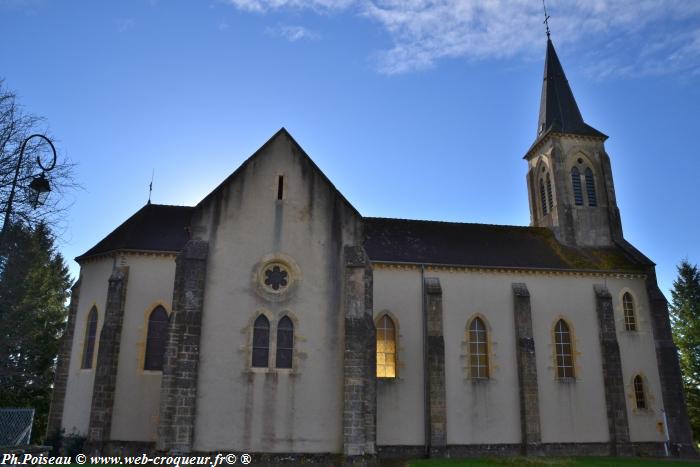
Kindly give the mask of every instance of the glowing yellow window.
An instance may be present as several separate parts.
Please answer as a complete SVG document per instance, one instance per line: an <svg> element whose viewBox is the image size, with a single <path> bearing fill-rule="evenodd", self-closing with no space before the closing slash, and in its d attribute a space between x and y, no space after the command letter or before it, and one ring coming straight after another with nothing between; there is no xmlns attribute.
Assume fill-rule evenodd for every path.
<svg viewBox="0 0 700 467"><path fill-rule="evenodd" d="M377 357L376 368L376 374L378 378L394 378L396 375L396 338L395 325L389 316L384 315L377 324L376 334L377 340L376 359Z"/></svg>

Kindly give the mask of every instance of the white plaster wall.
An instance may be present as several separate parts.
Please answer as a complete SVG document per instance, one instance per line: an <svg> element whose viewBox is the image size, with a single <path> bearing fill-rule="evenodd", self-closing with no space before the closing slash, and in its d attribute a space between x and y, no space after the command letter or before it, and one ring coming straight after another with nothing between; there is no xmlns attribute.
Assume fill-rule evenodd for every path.
<svg viewBox="0 0 700 467"><path fill-rule="evenodd" d="M426 275L440 278L443 292L443 320L445 343L445 363L447 406L447 444L495 444L520 442L520 427L517 370L515 363L515 338L511 284L513 280L501 275L439 271L428 271ZM490 377L487 381L473 380L469 377L468 348L466 344L467 323L477 314L481 315L488 329L490 344L489 353Z"/></svg>
<svg viewBox="0 0 700 467"><path fill-rule="evenodd" d="M193 220L193 236L210 241L203 314L194 449L199 451L228 450L278 452L342 452L343 363L342 245L359 243L359 225L355 212L336 197L324 178L314 171L303 155L283 133L269 142L227 183L199 206ZM294 370L250 369L251 324L259 312L265 312L272 318L271 340L274 346L276 323L283 314L291 313L296 321ZM257 266L265 256L283 253L298 265L300 274L290 292L278 300L270 300L257 292ZM278 175L284 175L285 200L277 201Z"/></svg>
<svg viewBox="0 0 700 467"><path fill-rule="evenodd" d="M92 393L97 355L99 348L99 339L104 320L105 307L108 287L108 281L113 269L113 258L108 257L87 261L81 266L81 284L72 345L62 424L66 434L75 433L87 436L92 397ZM93 358L93 364L91 369L81 369L82 359L87 327L87 315L94 305L98 310L98 323Z"/></svg>
<svg viewBox="0 0 700 467"><path fill-rule="evenodd" d="M649 303L645 285L642 279L632 281L616 279L608 279L608 286L612 295L617 335L621 353L631 441L636 442L653 441L660 442L664 441L663 423L663 403L655 349ZM634 299L637 322L637 331L629 331L625 330L622 297L625 292L630 292ZM648 410L640 410L636 409L633 384L633 379L636 374L641 374L644 380L648 406Z"/></svg>
<svg viewBox="0 0 700 467"><path fill-rule="evenodd" d="M520 281L526 283L530 292L538 375L542 442L548 443L563 442L607 442L609 438L603 381L601 351L593 285L606 280L602 277L559 275L534 275L521 277ZM570 327L574 352L575 382L560 382L556 376L553 327L560 318L564 318Z"/></svg>
<svg viewBox="0 0 700 467"><path fill-rule="evenodd" d="M129 266L129 273L121 339L111 432L111 439L126 441L156 441L159 409L161 377L161 371L144 371L143 367L149 315L156 306L161 305L170 313L171 307L175 267L175 256L140 255L128 254L123 257L124 264Z"/></svg>
<svg viewBox="0 0 700 467"><path fill-rule="evenodd" d="M385 311L395 318L398 332L397 377L393 379L377 379L377 445L421 445L425 443L424 390L424 369L422 304L421 294L422 288L420 270L391 270L380 268L374 268L374 293L373 302L375 319Z"/></svg>

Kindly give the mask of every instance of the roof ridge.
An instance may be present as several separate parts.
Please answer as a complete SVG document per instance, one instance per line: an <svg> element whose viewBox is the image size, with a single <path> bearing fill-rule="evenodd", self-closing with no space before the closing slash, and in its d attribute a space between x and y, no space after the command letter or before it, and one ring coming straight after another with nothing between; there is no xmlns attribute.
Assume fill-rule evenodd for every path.
<svg viewBox="0 0 700 467"><path fill-rule="evenodd" d="M520 228L523 229L532 229L536 230L545 229L544 227L528 226L505 224L494 224L484 223L468 222L446 221L437 220L415 219L385 217L368 216L364 216L363 219L372 220L386 220L404 222L415 222L426 223L458 225L474 225L492 227Z"/></svg>
<svg viewBox="0 0 700 467"><path fill-rule="evenodd" d="M150 203L145 206L161 207L165 207L182 208L187 208L192 209L195 207L193 206L182 205L166 204L154 203Z"/></svg>

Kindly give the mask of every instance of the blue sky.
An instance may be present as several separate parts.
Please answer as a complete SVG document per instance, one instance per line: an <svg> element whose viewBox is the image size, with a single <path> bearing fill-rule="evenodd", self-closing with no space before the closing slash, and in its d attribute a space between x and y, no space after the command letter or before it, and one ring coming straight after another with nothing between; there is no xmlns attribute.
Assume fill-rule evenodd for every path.
<svg viewBox="0 0 700 467"><path fill-rule="evenodd" d="M61 157L77 162L76 177L84 188L65 199L71 206L64 219L59 248L69 260L90 248L146 202L151 174L155 169L153 203L194 205L282 126L286 127L349 200L363 215L503 224L528 225L529 216L523 155L535 137L545 46L540 0L457 1L453 0L124 0L117 2L29 0L0 0L0 64L6 87L16 91L26 111L46 117ZM700 2L668 0L561 0L548 2L553 40L586 122L611 136L607 141L626 238L657 262L661 289L668 290L675 276L675 265L684 258L700 263L698 188L700 153L696 140L700 127ZM77 263L70 261L73 274L78 272Z"/></svg>

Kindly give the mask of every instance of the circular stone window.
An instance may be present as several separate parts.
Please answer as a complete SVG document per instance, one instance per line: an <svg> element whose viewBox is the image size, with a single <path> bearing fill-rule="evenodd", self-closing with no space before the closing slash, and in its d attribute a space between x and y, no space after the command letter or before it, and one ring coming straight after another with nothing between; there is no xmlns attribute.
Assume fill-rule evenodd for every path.
<svg viewBox="0 0 700 467"><path fill-rule="evenodd" d="M262 297L268 300L276 302L289 299L301 280L301 271L293 258L283 253L278 252L266 255L254 266L252 279L255 290Z"/></svg>
<svg viewBox="0 0 700 467"><path fill-rule="evenodd" d="M263 270L263 284L268 291L277 292L281 292L285 290L289 284L290 278L289 272L283 264L277 263L272 263L267 265Z"/></svg>

